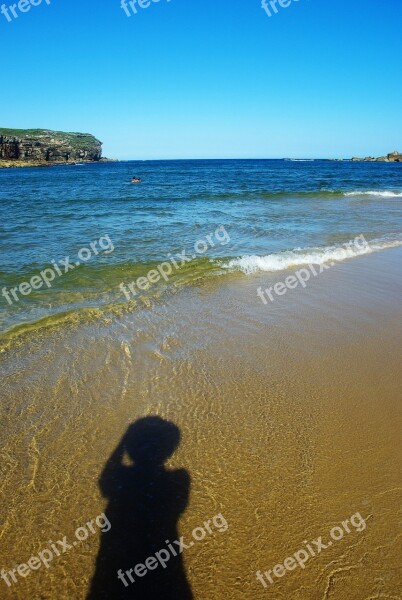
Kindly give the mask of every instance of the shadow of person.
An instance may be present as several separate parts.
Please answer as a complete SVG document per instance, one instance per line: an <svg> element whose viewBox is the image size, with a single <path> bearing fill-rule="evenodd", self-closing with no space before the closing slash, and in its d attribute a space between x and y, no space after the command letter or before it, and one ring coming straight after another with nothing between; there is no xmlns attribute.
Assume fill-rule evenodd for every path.
<svg viewBox="0 0 402 600"><path fill-rule="evenodd" d="M118 446L107 462L99 480L102 493L109 501L105 514L111 524L110 530L102 534L101 543L94 574L87 600L118 600L122 599L151 600L192 600L193 596L185 572L179 544L178 519L187 506L190 487L190 477L186 470L167 470L163 464L173 454L180 442L180 432L177 426L156 416L142 418L130 425ZM162 558L154 558L162 550Z"/></svg>

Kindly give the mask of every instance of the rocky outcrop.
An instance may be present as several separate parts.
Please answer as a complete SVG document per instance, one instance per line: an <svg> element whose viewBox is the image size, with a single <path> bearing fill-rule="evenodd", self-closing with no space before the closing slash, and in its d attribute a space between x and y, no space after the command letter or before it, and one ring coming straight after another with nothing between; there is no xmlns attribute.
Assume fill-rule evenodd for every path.
<svg viewBox="0 0 402 600"><path fill-rule="evenodd" d="M390 153L386 156L379 157L377 158L371 157L361 158L353 157L351 160L354 162L402 162L402 154L397 151L393 151L395 152Z"/></svg>
<svg viewBox="0 0 402 600"><path fill-rule="evenodd" d="M395 151L387 155L388 160L391 162L402 162L402 154L397 151Z"/></svg>
<svg viewBox="0 0 402 600"><path fill-rule="evenodd" d="M44 166L54 164L73 164L79 162L97 162L102 160L102 143L92 135L81 133L70 133L40 129L24 130L0 128L0 166Z"/></svg>

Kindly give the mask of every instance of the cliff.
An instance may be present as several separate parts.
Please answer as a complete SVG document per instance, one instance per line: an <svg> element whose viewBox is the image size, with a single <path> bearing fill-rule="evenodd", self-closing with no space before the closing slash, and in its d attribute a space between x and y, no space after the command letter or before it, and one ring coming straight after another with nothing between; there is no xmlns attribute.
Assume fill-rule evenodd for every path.
<svg viewBox="0 0 402 600"><path fill-rule="evenodd" d="M12 129L0 128L0 167L27 166L44 166L54 164L73 164L79 162L97 162L102 160L102 143L92 135L81 133L70 133L40 129Z"/></svg>

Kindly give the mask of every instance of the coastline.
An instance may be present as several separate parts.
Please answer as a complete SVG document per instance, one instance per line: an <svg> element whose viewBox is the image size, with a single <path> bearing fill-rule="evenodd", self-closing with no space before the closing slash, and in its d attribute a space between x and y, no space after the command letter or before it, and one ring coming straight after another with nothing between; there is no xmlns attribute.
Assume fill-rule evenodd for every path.
<svg viewBox="0 0 402 600"><path fill-rule="evenodd" d="M100 324L94 323L46 334L3 355L2 455L4 533L0 563L7 565L29 555L48 538L56 523L55 537L66 534L87 515L100 514L105 507L96 483L104 464L129 423L144 415L157 414L176 423L182 431L182 443L170 464L189 471L192 483L190 504L179 525L184 537L208 515L222 512L229 524L228 532L185 556L186 566L196 599L224 596L234 600L265 598L269 592L277 598L322 598L336 588L337 597L368 597L375 589L385 597L397 589L399 572L398 531L398 491L401 460L400 348L402 341L400 300L402 289L400 270L402 249L395 248L342 263L268 307L262 304L255 293L258 285L267 286L283 278L281 273L262 274L190 287L164 304ZM95 539L81 552L68 557L68 573L83 582L82 596L77 596L73 579L65 574L63 561L53 565L51 572L38 572L9 590L3 585L4 598L22 599L40 593L52 581L52 592L61 599L85 597L98 547ZM367 530L336 543L302 570L289 573L266 590L255 577L256 571L271 568L302 546L303 540L325 535L332 526L359 511L366 520ZM219 563L219 576L207 577Z"/></svg>
<svg viewBox="0 0 402 600"><path fill-rule="evenodd" d="M9 160L0 159L0 168L6 169L11 168L22 168L45 167L69 165L105 163L115 163L122 162L120 159L103 157L99 160L86 160L86 159L70 161L33 161ZM338 162L343 163L347 162L358 163L364 163L397 164L402 163L402 156L398 154L401 158L395 159L384 157L375 158L371 157L361 158L310 158L306 159L302 158L286 158L268 159L264 158L254 159L238 159L241 160L274 160L288 162L314 162L319 161ZM125 160L124 162L139 162L138 158L130 160ZM225 159L218 158L216 159L209 159L220 161ZM204 161L201 158L195 160ZM175 159L167 159L168 162ZM140 159L140 162L145 160Z"/></svg>
<svg viewBox="0 0 402 600"><path fill-rule="evenodd" d="M94 164L101 163L120 162L116 159L102 158L98 161L89 160L65 161L33 161L31 162L14 160L10 161L0 160L0 168L6 169L13 168L28 168L41 167L64 166L72 166L82 164Z"/></svg>

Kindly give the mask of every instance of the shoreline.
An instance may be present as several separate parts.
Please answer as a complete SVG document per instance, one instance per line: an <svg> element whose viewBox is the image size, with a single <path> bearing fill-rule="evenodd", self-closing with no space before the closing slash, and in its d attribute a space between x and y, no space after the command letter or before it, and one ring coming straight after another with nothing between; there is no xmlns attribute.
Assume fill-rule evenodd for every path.
<svg viewBox="0 0 402 600"><path fill-rule="evenodd" d="M267 161L290 162L326 162L355 163L396 164L401 164L402 160L383 160L372 158L299 158L291 158L288 157L284 158L206 158L189 158L143 159L139 158L133 159L122 159L102 158L98 161L90 160L84 160L70 162L62 161L49 162L41 161L36 162L16 161L18 160L6 161L0 158L0 169L19 168L25 168L59 166L64 165L71 166L79 164L115 163L134 162L142 163L153 162L184 162L188 161L195 162L216 161L214 162L226 161Z"/></svg>
<svg viewBox="0 0 402 600"><path fill-rule="evenodd" d="M133 296L130 301L116 297L104 305L101 301L103 294L98 297L99 304L76 306L66 304L53 312L46 314L37 314L36 318L28 320L23 316L20 320L10 324L0 332L0 352L7 352L14 342L19 345L29 340L31 334L45 334L49 331L67 328L71 325L77 327L97 322L101 324L112 319L124 318L124 314L139 314L148 307L167 304L169 306L177 292L190 293L199 287L208 286L209 282L199 274L193 281L186 281L188 276L185 270L177 272L175 279L167 283L166 288L155 289L152 294L147 292L137 298ZM218 267L219 261L215 266L214 286L224 289L232 280L237 286L251 287L255 281L257 301L268 309L278 307L284 299L283 294L297 298L298 293L302 294L314 279L320 280L328 270L378 254L382 254L394 249L401 248L401 244L364 252L364 247L356 248L356 252L331 262L329 258L322 264L303 262L287 268L270 271L246 272L243 258L221 259L227 266L223 269ZM294 280L294 284L288 287L286 283L290 279ZM147 266L153 269L157 263L151 263ZM211 277L213 270L206 272L206 276ZM353 241L363 243L360 236ZM235 263L238 267L230 267L231 263ZM371 246L365 239L364 244ZM281 287L281 292L275 291Z"/></svg>
<svg viewBox="0 0 402 600"><path fill-rule="evenodd" d="M101 158L99 161L87 160L84 159L79 161L59 161L49 162L39 161L35 162L15 161L4 161L0 160L0 168L4 169L19 168L34 168L41 167L64 166L71 166L83 164L92 164L105 163L120 162L116 159Z"/></svg>

